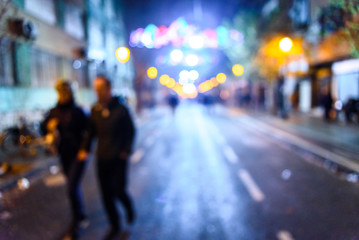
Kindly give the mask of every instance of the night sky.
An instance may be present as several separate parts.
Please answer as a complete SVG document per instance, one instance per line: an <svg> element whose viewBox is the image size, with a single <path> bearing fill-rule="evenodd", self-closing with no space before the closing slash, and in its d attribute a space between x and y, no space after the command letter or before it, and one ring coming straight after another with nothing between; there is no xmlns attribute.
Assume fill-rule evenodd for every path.
<svg viewBox="0 0 359 240"><path fill-rule="evenodd" d="M240 10L253 11L259 11L263 5L268 0L210 0L206 1L202 0L174 0L170 1L166 0L123 0L125 24L129 32L130 31L140 27L144 27L151 23L158 25L165 25L167 26L172 22L179 17L184 17L187 22L199 24L204 28L214 28L221 24L224 19L232 19L235 14ZM200 6L202 9L202 18L196 18L195 14L196 10L196 6Z"/></svg>
<svg viewBox="0 0 359 240"><path fill-rule="evenodd" d="M155 24L157 27L163 25L168 26L175 20L180 17L182 17L190 24L196 25L203 29L208 28L214 29L223 23L224 19L231 21L238 11L261 11L263 4L268 0L206 0L174 0L170 1L162 0L122 0L124 19L128 36L129 36L132 31L138 28L144 28L149 24ZM146 66L153 64L153 59L161 52L169 51L167 50L171 47L166 47L160 50L140 48L142 49L134 48L131 49L136 64L140 64ZM220 50L216 52L222 60L224 57Z"/></svg>

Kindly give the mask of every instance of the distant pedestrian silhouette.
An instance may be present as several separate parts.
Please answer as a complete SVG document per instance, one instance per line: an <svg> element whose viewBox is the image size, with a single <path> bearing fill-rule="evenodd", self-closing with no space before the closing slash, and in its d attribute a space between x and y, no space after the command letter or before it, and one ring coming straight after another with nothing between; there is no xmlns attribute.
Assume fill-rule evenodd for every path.
<svg viewBox="0 0 359 240"><path fill-rule="evenodd" d="M324 120L329 121L330 119L330 113L332 109L333 100L329 91L328 87L324 87L321 92L321 97L320 102L322 106L324 109Z"/></svg>
<svg viewBox="0 0 359 240"><path fill-rule="evenodd" d="M167 101L168 99L168 103L171 108L173 114L174 114L178 104L179 104L179 100L177 95L173 94L172 94L168 97Z"/></svg>
<svg viewBox="0 0 359 240"><path fill-rule="evenodd" d="M277 113L280 117L284 119L288 118L287 106L286 97L284 91L284 78L283 76L279 76L277 83L275 95L277 108Z"/></svg>

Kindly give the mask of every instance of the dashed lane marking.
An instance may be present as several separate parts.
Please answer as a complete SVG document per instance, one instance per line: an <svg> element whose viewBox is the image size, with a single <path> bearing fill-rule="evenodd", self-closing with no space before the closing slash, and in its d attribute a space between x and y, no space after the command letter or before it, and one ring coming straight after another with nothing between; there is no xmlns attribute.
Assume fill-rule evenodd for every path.
<svg viewBox="0 0 359 240"><path fill-rule="evenodd" d="M278 240L294 240L294 239L291 234L290 232L282 230L283 231L279 231L277 234L277 236Z"/></svg>
<svg viewBox="0 0 359 240"><path fill-rule="evenodd" d="M144 155L144 151L141 149L137 149L132 155L130 159L131 163L136 164L134 163L138 163L141 160Z"/></svg>
<svg viewBox="0 0 359 240"><path fill-rule="evenodd" d="M240 179L241 179L251 196L255 201L260 202L264 200L265 199L265 195L263 193L254 181L247 170L241 169L238 171L238 175Z"/></svg>
<svg viewBox="0 0 359 240"><path fill-rule="evenodd" d="M220 132L216 125L211 121L207 121L207 124L210 125L210 130L211 128L213 133L215 136L214 140L215 139L217 143L217 144L221 145L225 145L227 144L226 140Z"/></svg>
<svg viewBox="0 0 359 240"><path fill-rule="evenodd" d="M224 145L224 153L229 162L233 163L233 164L238 162L238 158L236 154L232 148L230 146L226 145L225 147Z"/></svg>

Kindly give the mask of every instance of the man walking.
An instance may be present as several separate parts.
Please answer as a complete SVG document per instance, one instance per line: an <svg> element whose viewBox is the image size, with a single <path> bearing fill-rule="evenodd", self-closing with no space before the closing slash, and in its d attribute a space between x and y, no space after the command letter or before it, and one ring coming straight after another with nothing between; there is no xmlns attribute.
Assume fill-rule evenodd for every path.
<svg viewBox="0 0 359 240"><path fill-rule="evenodd" d="M91 147L92 138L97 137L98 141L97 146L97 168L103 203L110 223L111 227L105 238L106 239L113 239L121 230L120 217L116 205L116 200L119 199L125 208L127 215L127 222L131 224L134 220L134 209L130 198L126 190L127 180L127 169L128 159L133 143L135 130L133 122L127 109L117 98L112 96L111 91L111 83L105 76L98 76L94 81L93 86L97 96L98 102L92 107L88 132L78 156L80 160L86 159Z"/></svg>

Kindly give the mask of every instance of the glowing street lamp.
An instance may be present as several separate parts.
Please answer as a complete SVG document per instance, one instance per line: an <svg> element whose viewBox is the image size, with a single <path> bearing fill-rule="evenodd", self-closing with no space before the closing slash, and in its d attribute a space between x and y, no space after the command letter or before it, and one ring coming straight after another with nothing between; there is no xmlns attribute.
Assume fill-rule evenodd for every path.
<svg viewBox="0 0 359 240"><path fill-rule="evenodd" d="M279 45L280 49L284 52L288 52L292 49L293 43L291 39L287 37L283 38L282 38L279 43Z"/></svg>
<svg viewBox="0 0 359 240"><path fill-rule="evenodd" d="M174 79L173 78L169 78L167 84L165 85L169 88L171 88L175 87L176 83Z"/></svg>
<svg viewBox="0 0 359 240"><path fill-rule="evenodd" d="M197 55L193 54L188 54L190 55L187 55L185 59L185 63L189 66L196 66L199 62L199 57Z"/></svg>
<svg viewBox="0 0 359 240"><path fill-rule="evenodd" d="M181 50L177 49L176 49L172 51L170 55L171 61L176 64L181 62L183 58L183 52Z"/></svg>
<svg viewBox="0 0 359 240"><path fill-rule="evenodd" d="M239 76L243 75L244 71L244 70L243 66L239 64L235 64L232 68L232 71L235 76Z"/></svg>
<svg viewBox="0 0 359 240"><path fill-rule="evenodd" d="M227 77L226 76L224 73L218 73L216 77L217 82L221 84L225 82Z"/></svg>
<svg viewBox="0 0 359 240"><path fill-rule="evenodd" d="M196 89L195 85L190 83L191 84L187 84L183 85L183 92L187 94L191 94L195 93Z"/></svg>
<svg viewBox="0 0 359 240"><path fill-rule="evenodd" d="M154 67L150 67L149 69L148 67L147 73L148 77L152 79L156 78L158 73L157 69Z"/></svg>
<svg viewBox="0 0 359 240"><path fill-rule="evenodd" d="M116 50L115 54L118 61L122 63L126 63L129 60L130 56L130 50L128 48L124 47L120 47Z"/></svg>
<svg viewBox="0 0 359 240"><path fill-rule="evenodd" d="M161 75L160 79L160 83L163 85L169 84L167 83L170 81L170 77L168 75L164 74L165 75Z"/></svg>
<svg viewBox="0 0 359 240"><path fill-rule="evenodd" d="M204 40L202 36L194 36L189 39L189 43L190 47L194 49L198 49L203 48L204 44Z"/></svg>
<svg viewBox="0 0 359 240"><path fill-rule="evenodd" d="M191 70L189 73L189 79L193 81L197 80L199 76L199 75L198 71L194 70Z"/></svg>

